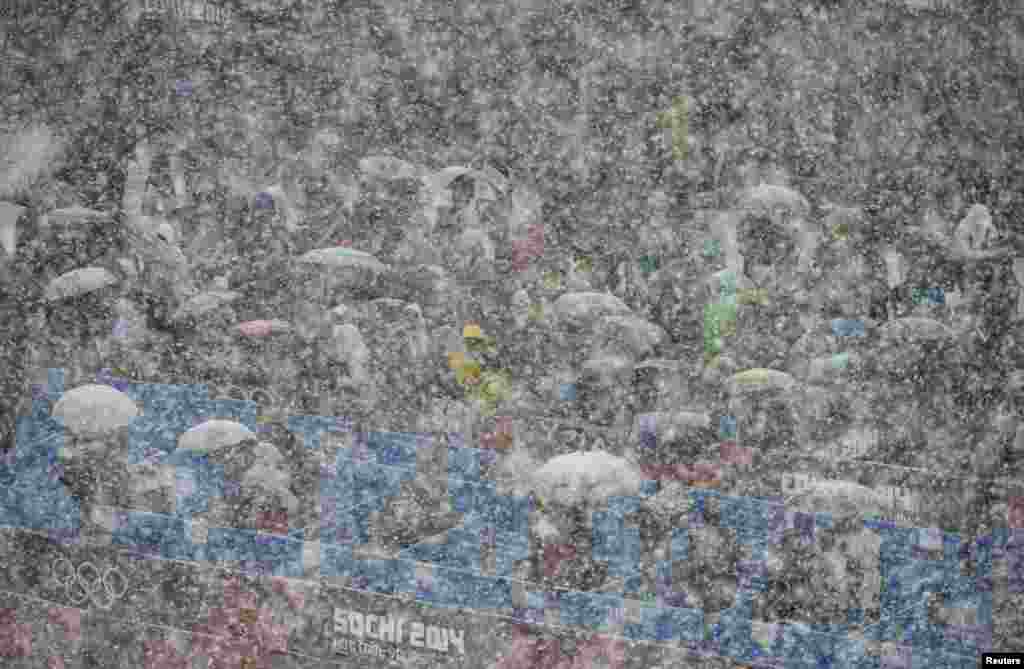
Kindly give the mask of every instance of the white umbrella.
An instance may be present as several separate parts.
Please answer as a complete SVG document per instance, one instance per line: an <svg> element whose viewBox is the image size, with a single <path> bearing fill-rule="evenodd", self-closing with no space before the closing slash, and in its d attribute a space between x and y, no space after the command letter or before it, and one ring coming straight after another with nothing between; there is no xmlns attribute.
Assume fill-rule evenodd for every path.
<svg viewBox="0 0 1024 669"><path fill-rule="evenodd" d="M389 268L371 254L345 247L338 247L319 249L308 252L298 259L301 263L339 269L362 268L368 269L381 273Z"/></svg>
<svg viewBox="0 0 1024 669"><path fill-rule="evenodd" d="M780 371L761 368L753 368L734 374L729 380L729 394L740 394L778 389L786 391L796 388L796 381L791 375Z"/></svg>
<svg viewBox="0 0 1024 669"><path fill-rule="evenodd" d="M240 334L247 337L264 337L272 335L285 334L289 333L293 331L291 324L286 321L278 319L270 320L255 320L239 323L236 327Z"/></svg>
<svg viewBox="0 0 1024 669"><path fill-rule="evenodd" d="M775 210L781 209L797 216L803 217L809 212L809 204L804 196L795 190L785 186L762 184L746 190L740 197L739 203L741 208L772 215Z"/></svg>
<svg viewBox="0 0 1024 669"><path fill-rule="evenodd" d="M791 499L787 501L787 505L804 512L822 512L829 513L836 517L847 517L868 514L886 514L891 511L892 505L883 493L849 481L835 480L812 480Z"/></svg>
<svg viewBox="0 0 1024 669"><path fill-rule="evenodd" d="M49 223L55 223L64 224L82 221L109 220L112 216L108 213L103 211L90 209L78 206L53 210L46 214L46 218Z"/></svg>
<svg viewBox="0 0 1024 669"><path fill-rule="evenodd" d="M191 298L177 310L172 320L178 321L187 317L199 317L223 308L239 298L241 294L231 291L216 290L199 294Z"/></svg>
<svg viewBox="0 0 1024 669"><path fill-rule="evenodd" d="M51 281L45 292L46 299L51 302L71 298L105 288L117 284L117 278L104 268L96 267L87 267L68 272Z"/></svg>
<svg viewBox="0 0 1024 669"><path fill-rule="evenodd" d="M369 156L359 160L359 169L368 177L373 179L388 180L415 179L423 175L424 169L401 159L390 156Z"/></svg>
<svg viewBox="0 0 1024 669"><path fill-rule="evenodd" d="M622 315L627 315L632 312L625 303L615 296L608 293L592 292L579 292L564 294L555 301L554 308L559 319L571 321L586 320L594 321L601 316Z"/></svg>
<svg viewBox="0 0 1024 669"><path fill-rule="evenodd" d="M540 468L533 477L533 481L542 498L570 506L582 503L597 503L613 496L639 495L643 479L640 470L626 459L601 451L577 452L555 457Z"/></svg>
<svg viewBox="0 0 1024 669"><path fill-rule="evenodd" d="M9 256L14 256L16 252L17 234L17 222L21 216L25 213L26 208L9 202L0 202L0 243Z"/></svg>
<svg viewBox="0 0 1024 669"><path fill-rule="evenodd" d="M255 439L256 435L243 425L234 421L214 419L202 423L185 432L178 440L178 449L202 452L211 452L236 445L248 439Z"/></svg>
<svg viewBox="0 0 1024 669"><path fill-rule="evenodd" d="M127 395L107 385L90 384L79 387L64 394L53 409L53 416L76 435L99 435L108 434L129 425L132 419L140 414L138 407Z"/></svg>

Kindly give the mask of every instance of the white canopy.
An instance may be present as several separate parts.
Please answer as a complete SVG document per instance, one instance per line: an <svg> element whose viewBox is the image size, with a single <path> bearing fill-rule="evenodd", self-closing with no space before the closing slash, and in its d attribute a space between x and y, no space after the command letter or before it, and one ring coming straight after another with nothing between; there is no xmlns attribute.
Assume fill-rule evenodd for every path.
<svg viewBox="0 0 1024 669"><path fill-rule="evenodd" d="M67 429L80 436L99 436L113 432L130 424L132 419L140 414L138 407L127 395L107 385L89 384L67 392L62 396L53 409L53 417L60 421Z"/></svg>
<svg viewBox="0 0 1024 669"><path fill-rule="evenodd" d="M201 423L182 434L178 442L178 449L188 450L200 452L211 452L236 445L248 439L255 439L256 435L243 425L234 421L215 419Z"/></svg>

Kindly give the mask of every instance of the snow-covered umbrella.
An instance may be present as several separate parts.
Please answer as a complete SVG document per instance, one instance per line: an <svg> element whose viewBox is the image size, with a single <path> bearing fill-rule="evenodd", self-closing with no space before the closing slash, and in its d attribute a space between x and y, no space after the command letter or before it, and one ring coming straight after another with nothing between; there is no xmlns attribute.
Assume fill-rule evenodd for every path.
<svg viewBox="0 0 1024 669"><path fill-rule="evenodd" d="M65 393L54 407L52 415L73 433L79 436L99 436L111 433L129 425L133 419L140 414L138 407L127 395L107 385L89 384L74 389Z"/></svg>
<svg viewBox="0 0 1024 669"><path fill-rule="evenodd" d="M300 277L312 282L309 286L317 293L316 300L331 299L336 289L352 290L370 287L392 269L371 254L342 246L312 250L297 259L296 268Z"/></svg>
<svg viewBox="0 0 1024 669"><path fill-rule="evenodd" d="M387 266L371 254L342 246L312 250L302 256L298 259L300 263L314 265L334 269L367 269L377 273L387 271Z"/></svg>
<svg viewBox="0 0 1024 669"><path fill-rule="evenodd" d="M72 298L106 288L118 284L117 277L104 268L98 267L86 267L68 272L52 280L45 290L45 300L52 302Z"/></svg>
<svg viewBox="0 0 1024 669"><path fill-rule="evenodd" d="M204 422L186 431L179 439L177 449L205 453L211 453L237 445L242 442L250 439L255 440L257 435L243 425L234 421L218 419L212 419Z"/></svg>
<svg viewBox="0 0 1024 669"><path fill-rule="evenodd" d="M96 210L78 206L63 208L49 211L46 215L46 221L50 224L65 224L87 221L106 221L111 220L111 214L100 210Z"/></svg>
<svg viewBox="0 0 1024 669"><path fill-rule="evenodd" d="M735 374L728 380L729 392L733 395L762 392L781 391L789 391L797 388L797 381L789 374L781 371L761 368L753 368Z"/></svg>
<svg viewBox="0 0 1024 669"><path fill-rule="evenodd" d="M199 319L212 314L222 314L233 311L230 305L242 296L238 293L233 291L219 290L213 290L196 295L185 302L172 317L176 323L189 318Z"/></svg>
<svg viewBox="0 0 1024 669"><path fill-rule="evenodd" d="M602 451L578 451L551 459L534 474L532 480L536 490L544 501L548 500L567 506L574 506L582 504L596 504L615 496L639 495L643 479L641 472L634 464L624 458Z"/></svg>
<svg viewBox="0 0 1024 669"><path fill-rule="evenodd" d="M891 501L879 491L849 481L835 480L812 480L796 494L786 501L787 506L808 513L828 513L837 518L854 517L862 515L885 515L892 511Z"/></svg>

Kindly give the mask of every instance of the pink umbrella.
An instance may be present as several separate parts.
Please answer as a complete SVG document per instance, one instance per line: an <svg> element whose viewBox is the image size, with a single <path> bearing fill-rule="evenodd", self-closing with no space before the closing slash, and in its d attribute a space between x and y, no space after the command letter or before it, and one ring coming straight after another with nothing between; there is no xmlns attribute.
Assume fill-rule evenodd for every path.
<svg viewBox="0 0 1024 669"><path fill-rule="evenodd" d="M275 319L273 320L254 320L241 323L236 326L239 332L243 335L249 337L262 337L291 331L290 324L285 321Z"/></svg>

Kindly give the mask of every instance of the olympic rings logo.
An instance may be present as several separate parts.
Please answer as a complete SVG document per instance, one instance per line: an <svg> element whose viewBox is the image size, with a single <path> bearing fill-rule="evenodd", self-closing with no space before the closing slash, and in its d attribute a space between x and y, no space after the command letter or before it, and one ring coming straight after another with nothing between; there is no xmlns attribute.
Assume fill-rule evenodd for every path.
<svg viewBox="0 0 1024 669"><path fill-rule="evenodd" d="M126 593L128 585L127 580L116 568L111 567L103 571L90 562L82 562L76 569L69 559L61 557L55 560L51 568L52 572L58 583L65 591L72 604L79 606L89 601L98 608L108 610Z"/></svg>

